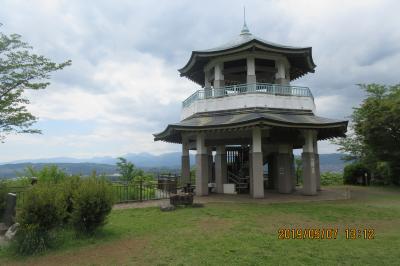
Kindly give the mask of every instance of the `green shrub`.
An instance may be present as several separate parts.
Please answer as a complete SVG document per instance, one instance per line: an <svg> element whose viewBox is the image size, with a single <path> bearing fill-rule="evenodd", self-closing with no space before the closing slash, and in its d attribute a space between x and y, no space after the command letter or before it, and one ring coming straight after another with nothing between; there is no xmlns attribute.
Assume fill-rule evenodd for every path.
<svg viewBox="0 0 400 266"><path fill-rule="evenodd" d="M107 215L110 213L113 203L113 199L112 186L105 181L94 178L90 178L85 180L82 180L78 188L74 191L73 198L73 210L71 216L71 222L73 226L78 232L86 234L91 234L99 227L105 224Z"/></svg>
<svg viewBox="0 0 400 266"><path fill-rule="evenodd" d="M25 192L24 201L21 207L19 215L17 219L21 225L32 225L36 226L38 230L50 230L60 225L66 214L66 206L62 196L54 185L42 184L38 184Z"/></svg>
<svg viewBox="0 0 400 266"><path fill-rule="evenodd" d="M7 190L6 184L4 182L0 182L0 221L2 220L4 211L5 211L6 200Z"/></svg>
<svg viewBox="0 0 400 266"><path fill-rule="evenodd" d="M15 241L13 242L13 246L16 252L21 255L29 255L41 253L47 250L51 244L51 239L50 234L47 230L39 229L38 225L30 224L25 224L20 226L17 232L15 237Z"/></svg>
<svg viewBox="0 0 400 266"><path fill-rule="evenodd" d="M346 184L359 184L359 178L363 178L366 173L369 177L369 171L367 167L364 164L356 162L357 163L352 163L345 166L344 169L343 177L345 185Z"/></svg>
<svg viewBox="0 0 400 266"><path fill-rule="evenodd" d="M64 181L58 185L57 189L60 196L65 204L65 214L63 219L63 223L67 224L70 220L74 207L74 196L75 192L79 187L81 184L81 178L78 176L72 176L67 178Z"/></svg>
<svg viewBox="0 0 400 266"><path fill-rule="evenodd" d="M343 176L341 173L331 172L325 172L321 174L321 185L325 185L323 186L330 185L339 185L343 184Z"/></svg>
<svg viewBox="0 0 400 266"><path fill-rule="evenodd" d="M52 230L61 224L66 214L66 205L61 194L56 186L47 184L38 184L25 192L25 198L20 210L17 220L21 225L17 233L14 245L17 253L24 255L39 253L45 251L50 245L50 235Z"/></svg>

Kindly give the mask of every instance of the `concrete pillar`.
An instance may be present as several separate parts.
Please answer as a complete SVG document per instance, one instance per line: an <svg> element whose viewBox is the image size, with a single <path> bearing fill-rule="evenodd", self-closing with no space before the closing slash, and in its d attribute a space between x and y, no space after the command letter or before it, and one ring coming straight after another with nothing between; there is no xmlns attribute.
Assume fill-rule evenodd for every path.
<svg viewBox="0 0 400 266"><path fill-rule="evenodd" d="M203 133L197 133L196 140L196 146L197 150L196 159L196 194L197 196L201 196L208 195L208 157L207 150L205 146L205 137Z"/></svg>
<svg viewBox="0 0 400 266"><path fill-rule="evenodd" d="M292 191L295 191L296 189L297 180L296 176L295 165L295 161L293 153L293 149L292 152L290 155L291 159L290 163L291 167L291 171L292 187Z"/></svg>
<svg viewBox="0 0 400 266"><path fill-rule="evenodd" d="M205 95L204 93L204 98L212 98L213 94L213 89L211 88L211 84L209 80L210 79L209 75L210 77L210 73L209 71L205 71L205 82L204 91Z"/></svg>
<svg viewBox="0 0 400 266"><path fill-rule="evenodd" d="M274 188L273 177L273 158L271 153L268 157L268 189L272 189Z"/></svg>
<svg viewBox="0 0 400 266"><path fill-rule="evenodd" d="M321 189L321 184L320 167L319 157L318 148L317 140L317 136L315 133L315 137L313 143L314 150L315 162L316 181L317 186L317 190L320 191Z"/></svg>
<svg viewBox="0 0 400 266"><path fill-rule="evenodd" d="M246 58L247 64L247 76L246 80L247 84L252 84L256 83L255 63L255 58L252 56L250 56Z"/></svg>
<svg viewBox="0 0 400 266"><path fill-rule="evenodd" d="M278 157L277 161L278 165L278 189L279 193L283 193L287 194L292 192L292 184L291 167L290 163L291 159L290 155L292 148L288 145L279 145L278 150Z"/></svg>
<svg viewBox="0 0 400 266"><path fill-rule="evenodd" d="M207 147L208 163L208 181L209 183L213 181L212 179L213 173L213 162L212 147Z"/></svg>
<svg viewBox="0 0 400 266"><path fill-rule="evenodd" d="M214 68L214 88L219 88L224 86L224 79L223 70L224 64L222 63L217 63Z"/></svg>
<svg viewBox="0 0 400 266"><path fill-rule="evenodd" d="M316 130L303 130L303 134L305 141L303 148L302 158L303 170L303 195L317 195L317 182L316 177L315 158L313 141L316 134Z"/></svg>
<svg viewBox="0 0 400 266"><path fill-rule="evenodd" d="M282 60L280 59L275 61L277 71L275 77L275 83L278 84L285 85L289 85L289 83L287 79L286 78L286 71L285 62Z"/></svg>
<svg viewBox="0 0 400 266"><path fill-rule="evenodd" d="M189 147L189 143L187 139L183 137L182 142L182 148L181 167L181 180L183 184L186 184L191 182L190 177L190 164Z"/></svg>
<svg viewBox="0 0 400 266"><path fill-rule="evenodd" d="M217 193L223 193L223 184L227 183L227 162L225 146L221 145L216 147L215 164L215 177L216 189Z"/></svg>
<svg viewBox="0 0 400 266"><path fill-rule="evenodd" d="M214 90L214 94L216 97L223 96L224 96L225 93L223 88L225 85L224 80L223 69L224 65L223 62L221 63L217 63L214 68L214 85L213 83Z"/></svg>
<svg viewBox="0 0 400 266"><path fill-rule="evenodd" d="M211 86L210 78L210 74L209 70L205 70L204 72L205 76L205 83L204 87L206 88L210 88Z"/></svg>
<svg viewBox="0 0 400 266"><path fill-rule="evenodd" d="M251 190L253 198L264 198L264 194L263 173L263 167L262 144L262 138L261 129L256 127L252 131L252 148L251 161L252 161L251 165L252 169L252 178L250 181Z"/></svg>
<svg viewBox="0 0 400 266"><path fill-rule="evenodd" d="M249 191L250 195L253 195L253 185L252 187L253 181L253 168L252 151L252 146L250 146L249 153L249 185L250 183L249 187Z"/></svg>
<svg viewBox="0 0 400 266"><path fill-rule="evenodd" d="M278 157L278 153L274 152L271 155L271 162L270 160L271 168L271 172L272 184L273 184L272 188L275 190L279 190L279 174Z"/></svg>

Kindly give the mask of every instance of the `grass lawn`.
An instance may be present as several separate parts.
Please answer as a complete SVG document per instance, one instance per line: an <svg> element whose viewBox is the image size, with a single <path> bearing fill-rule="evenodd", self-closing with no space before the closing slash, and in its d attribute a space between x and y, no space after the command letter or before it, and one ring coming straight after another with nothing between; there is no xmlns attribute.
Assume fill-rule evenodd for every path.
<svg viewBox="0 0 400 266"><path fill-rule="evenodd" d="M57 244L57 249L48 252L44 255L26 258L16 258L7 250L0 250L0 265L16 264L37 265L211 265L366 265L400 265L400 189L375 187L367 188L352 187L352 200L269 204L237 203L209 203L203 208L182 208L172 212L161 212L156 208L114 210L110 216L108 224L91 239L78 239L69 231L61 232ZM278 240L278 231L281 228L339 228L337 239L323 240L300 239ZM344 231L347 227L360 229L371 228L375 230L375 239L371 240L362 239L346 240Z"/></svg>

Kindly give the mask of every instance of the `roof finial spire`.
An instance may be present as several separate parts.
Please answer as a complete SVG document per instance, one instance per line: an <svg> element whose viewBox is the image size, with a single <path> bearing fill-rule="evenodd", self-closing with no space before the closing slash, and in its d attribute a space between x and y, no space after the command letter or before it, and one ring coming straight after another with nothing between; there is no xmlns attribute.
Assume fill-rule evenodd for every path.
<svg viewBox="0 0 400 266"><path fill-rule="evenodd" d="M243 25L240 35L250 35L250 32L247 26L246 21L246 13L245 6L243 6Z"/></svg>
<svg viewBox="0 0 400 266"><path fill-rule="evenodd" d="M243 15L244 21L244 25L246 25L246 13L245 6L243 6L243 10L244 14Z"/></svg>

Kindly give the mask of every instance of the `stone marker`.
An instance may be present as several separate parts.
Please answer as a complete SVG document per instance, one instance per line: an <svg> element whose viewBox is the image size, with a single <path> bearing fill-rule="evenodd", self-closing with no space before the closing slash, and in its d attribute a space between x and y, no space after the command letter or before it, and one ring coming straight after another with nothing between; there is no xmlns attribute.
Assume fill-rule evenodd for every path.
<svg viewBox="0 0 400 266"><path fill-rule="evenodd" d="M14 224L15 220L16 208L16 194L12 193L8 193L6 197L6 206L3 218L3 220L6 226L9 227Z"/></svg>
<svg viewBox="0 0 400 266"><path fill-rule="evenodd" d="M18 230L18 227L21 225L18 223L16 223L12 225L7 231L5 235L5 239L9 241L13 239L15 235Z"/></svg>

